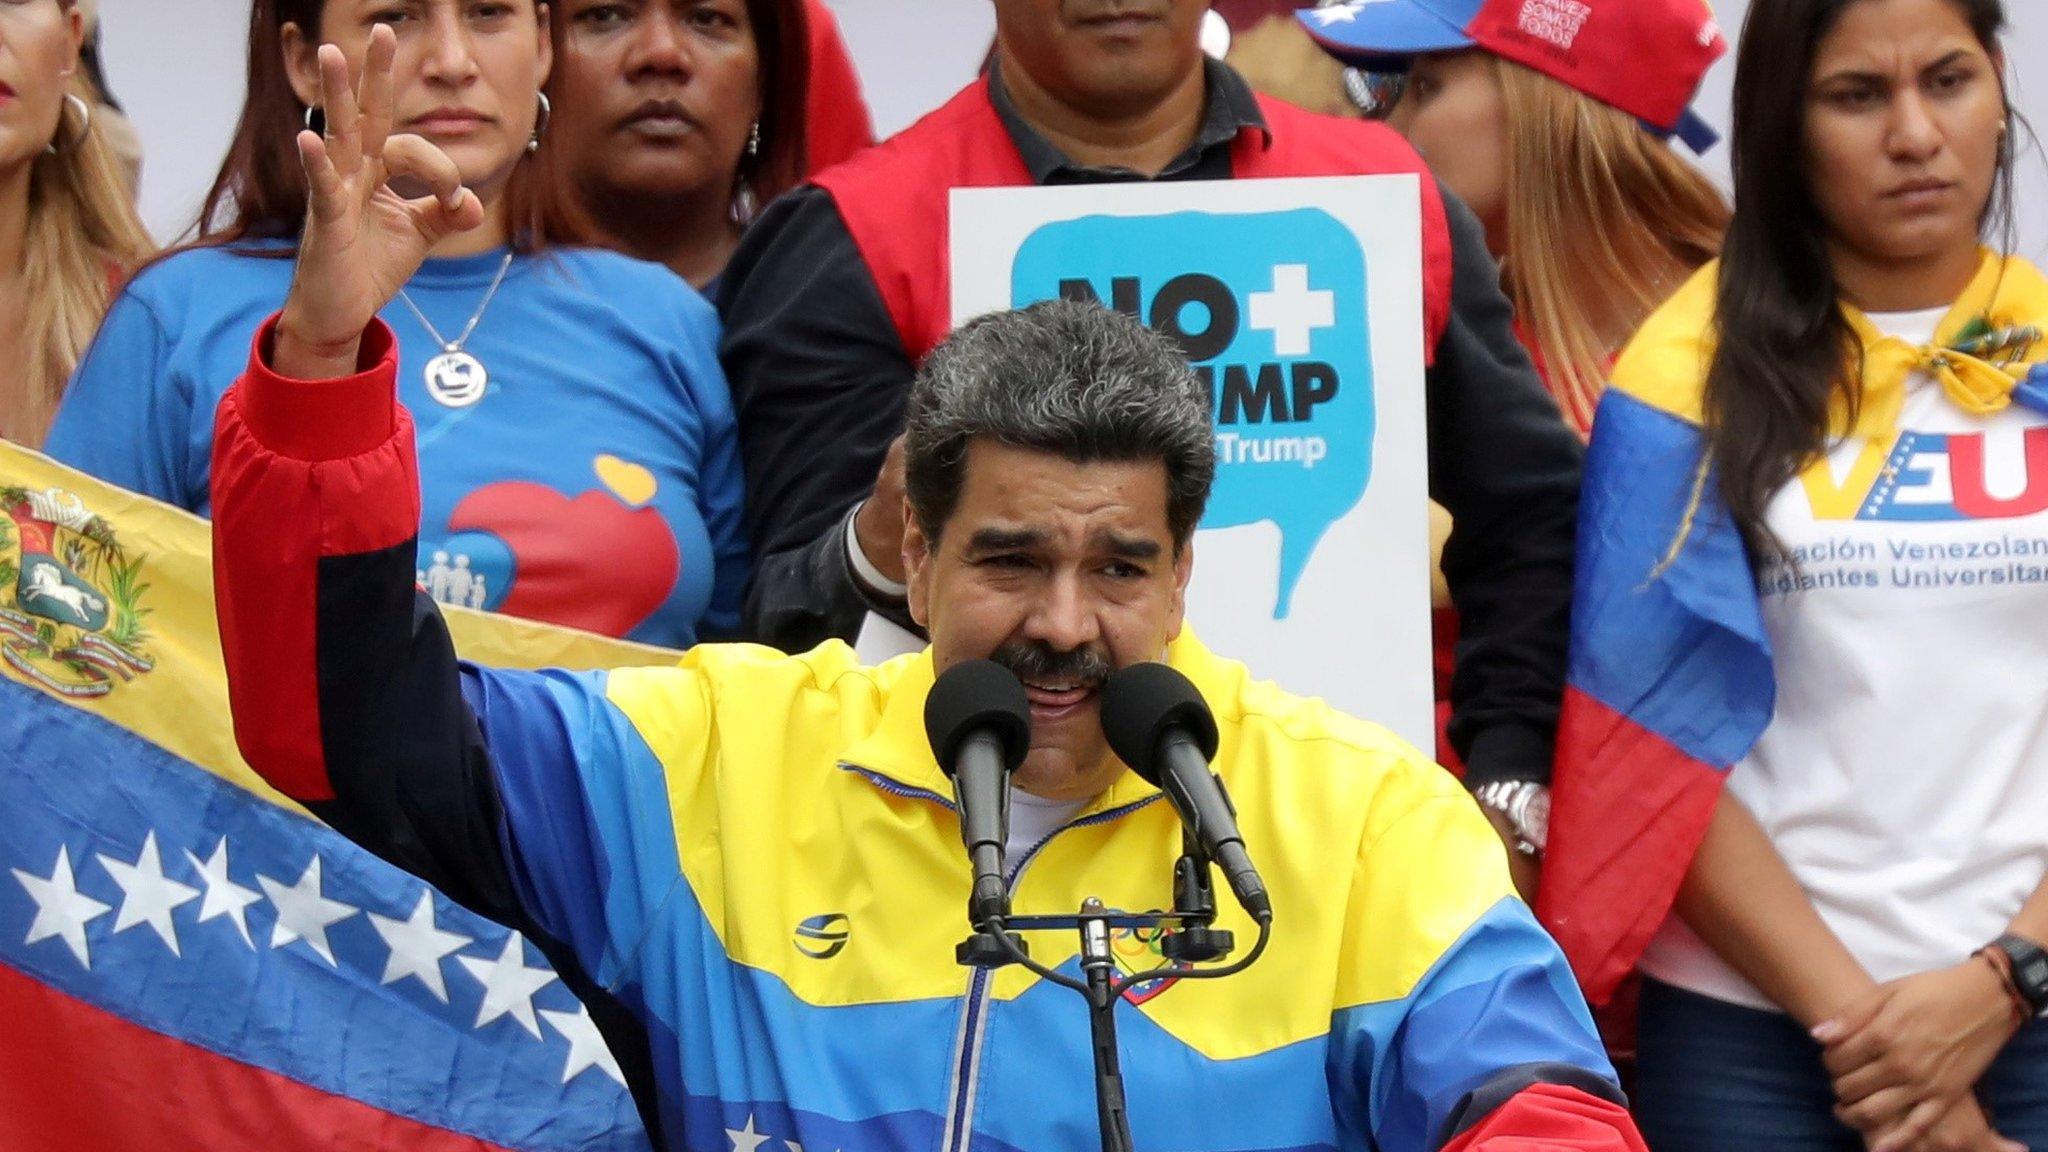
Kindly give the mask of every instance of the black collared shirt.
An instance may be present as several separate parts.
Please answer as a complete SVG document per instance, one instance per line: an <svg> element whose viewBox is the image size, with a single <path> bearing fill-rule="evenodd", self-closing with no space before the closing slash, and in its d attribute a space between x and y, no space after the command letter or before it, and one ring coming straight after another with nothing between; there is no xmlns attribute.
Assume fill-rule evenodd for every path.
<svg viewBox="0 0 2048 1152"><path fill-rule="evenodd" d="M1072 162L1025 120L1001 80L1000 69L990 66L990 101L1035 183L1043 186L1143 181L1149 179L1173 180L1230 179L1230 147L1243 131L1267 132L1266 122L1252 89L1235 71L1222 64L1205 58L1206 96L1204 118L1192 143L1154 177L1126 167L1089 167Z"/></svg>
<svg viewBox="0 0 2048 1152"><path fill-rule="evenodd" d="M745 607L745 638L800 652L832 637L852 640L869 610L911 626L902 604L862 588L846 556L848 514L870 492L890 444L901 431L913 369L879 291L829 193L806 185L771 204L743 239L720 281L721 357L734 395L745 471L747 523L755 565ZM1468 785L1502 778L1546 781L1564 678L1577 498L1583 453L1514 337L1511 312L1477 218L1445 191L1454 262L1451 316L1427 376L1431 494L1455 519L1442 565L1461 619L1450 736L1468 763ZM1230 178L1233 142L1245 131L1269 131L1250 88L1226 65L1210 62L1204 119L1192 145L1159 175L1075 165L1025 122L998 82L990 92L998 114L1036 182L1058 184Z"/></svg>

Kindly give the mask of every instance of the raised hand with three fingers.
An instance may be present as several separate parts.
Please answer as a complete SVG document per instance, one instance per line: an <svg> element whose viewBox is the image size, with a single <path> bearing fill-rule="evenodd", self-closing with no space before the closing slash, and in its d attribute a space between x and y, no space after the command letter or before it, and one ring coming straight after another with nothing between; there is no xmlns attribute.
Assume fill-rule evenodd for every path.
<svg viewBox="0 0 2048 1152"><path fill-rule="evenodd" d="M307 380L330 379L355 374L363 330L412 278L434 246L449 235L478 227L486 215L480 199L464 185L456 164L436 146L414 134L392 135L396 37L388 26L378 26L370 37L359 87L352 86L343 52L333 45L321 45L318 54L326 136L305 130L296 140L309 188L309 204L291 289L277 325L270 366L282 376Z"/></svg>

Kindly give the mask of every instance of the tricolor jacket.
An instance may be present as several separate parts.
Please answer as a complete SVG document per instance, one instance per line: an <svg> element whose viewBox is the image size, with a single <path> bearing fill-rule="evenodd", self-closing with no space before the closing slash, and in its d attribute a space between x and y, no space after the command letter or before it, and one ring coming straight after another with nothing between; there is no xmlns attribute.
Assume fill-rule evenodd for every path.
<svg viewBox="0 0 2048 1152"><path fill-rule="evenodd" d="M277 378L257 358L220 408L214 477L217 591L238 740L252 766L350 836L469 902L548 936L645 1027L658 1118L671 1148L1051 1152L1097 1145L1087 1022L1081 999L1018 968L970 970L954 962L970 881L949 786L929 750L920 714L933 674L928 653L864 668L836 641L797 658L756 647L700 645L675 665L606 673L512 673L456 663L436 609L413 591L416 491L410 417L392 401L391 341L380 325L367 334L361 375L312 385ZM1157 1150L1394 1149L1642 1149L1560 951L1511 892L1499 841L1454 779L1385 731L1281 692L1185 636L1170 653L1212 706L1223 735L1217 761L1278 909L1272 944L1261 962L1231 979L1157 983L1117 1007L1135 1144ZM1090 895L1127 910L1167 908L1182 826L1155 788L1128 774L1076 819L1011 862L1019 913L1071 913ZM1030 942L1037 959L1077 973L1071 934L1046 932ZM1156 942L1133 936L1117 942L1128 967L1156 965ZM1218 921L1249 944L1254 926L1231 906Z"/></svg>

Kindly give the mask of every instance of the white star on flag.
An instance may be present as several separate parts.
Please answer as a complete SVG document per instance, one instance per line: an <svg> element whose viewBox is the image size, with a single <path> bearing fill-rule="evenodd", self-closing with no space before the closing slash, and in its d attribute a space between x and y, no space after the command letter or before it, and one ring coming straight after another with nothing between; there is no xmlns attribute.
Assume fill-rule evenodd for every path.
<svg viewBox="0 0 2048 1152"><path fill-rule="evenodd" d="M61 846L52 873L47 879L15 868L12 872L38 906L25 941L28 945L54 937L61 938L81 965L91 969L85 925L108 913L111 906L84 895L78 891L67 847Z"/></svg>
<svg viewBox="0 0 2048 1152"><path fill-rule="evenodd" d="M391 952L381 982L387 986L409 976L418 979L445 1005L449 1000L441 965L442 959L473 942L471 938L438 929L435 924L433 894L424 892L409 919L397 920L371 912L366 915Z"/></svg>
<svg viewBox="0 0 2048 1152"><path fill-rule="evenodd" d="M755 1126L755 1117L750 1114L742 1130L725 1129L725 1133L733 1143L732 1152L756 1152L760 1145L772 1138L758 1132Z"/></svg>
<svg viewBox="0 0 2048 1152"><path fill-rule="evenodd" d="M458 962L484 986L485 993L474 1028L479 1028L508 1013L537 1040L541 1036L532 999L535 993L554 981L555 977L549 970L526 968L522 937L515 933L507 937L505 945L497 959L488 961L472 957L458 957Z"/></svg>
<svg viewBox="0 0 2048 1152"><path fill-rule="evenodd" d="M246 908L262 899L259 893L234 883L228 876L228 847L224 837L219 840L210 858L203 862L188 849L185 854L200 876L205 890L202 905L197 920L202 923L224 916L231 920L246 943L253 949L254 945L246 920Z"/></svg>
<svg viewBox="0 0 2048 1152"><path fill-rule="evenodd" d="M301 938L332 967L337 965L326 935L328 927L356 914L358 909L344 903L325 898L321 891L321 857L316 853L297 883L289 886L260 874L256 879L278 912L270 943L273 948L281 948Z"/></svg>
<svg viewBox="0 0 2048 1152"><path fill-rule="evenodd" d="M175 955L182 955L172 916L175 909L200 897L200 890L165 877L154 830L150 830L135 863L129 864L104 854L98 855L99 861L122 890L123 895L114 929L116 934L146 923Z"/></svg>
<svg viewBox="0 0 2048 1152"><path fill-rule="evenodd" d="M550 1027L569 1041L570 1051L565 1063L562 1080L565 1084L587 1069L595 1067L623 1086L625 1082L619 1066L584 1007L580 1004L575 1012L540 1010L539 1015Z"/></svg>

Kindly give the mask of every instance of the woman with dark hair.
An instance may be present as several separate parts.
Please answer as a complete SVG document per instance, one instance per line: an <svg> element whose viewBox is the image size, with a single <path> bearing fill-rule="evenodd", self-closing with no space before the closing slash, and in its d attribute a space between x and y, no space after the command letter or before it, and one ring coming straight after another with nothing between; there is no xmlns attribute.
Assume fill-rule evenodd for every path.
<svg viewBox="0 0 2048 1152"><path fill-rule="evenodd" d="M560 0L554 31L557 67L547 89L554 101L558 142L554 162L567 194L607 246L666 266L701 288L719 274L756 208L794 185L804 174L806 81L810 69L805 0Z"/></svg>
<svg viewBox="0 0 2048 1152"><path fill-rule="evenodd" d="M215 406L248 357L248 338L286 297L309 194L294 138L324 127L318 98L324 68L361 73L377 32L387 30L395 58L394 83L380 98L396 129L387 159L400 174L432 154L452 160L483 225L447 235L383 314L399 341L401 396L416 414L422 479L420 583L439 600L676 646L736 627L746 564L733 408L715 353L718 320L706 301L665 269L605 251L578 247L577 215L555 195L543 169L555 129L542 88L554 57L547 7L532 0L256 0L252 8L247 102L227 160L207 201L197 243L144 271L121 296L78 372L48 443L53 455L112 481L204 514L211 506L209 459ZM291 315L268 338L291 339Z"/></svg>
<svg viewBox="0 0 2048 1152"><path fill-rule="evenodd" d="M1605 828L1611 854L1548 862L1542 906L1599 1000L1641 949L1638 1108L1649 1143L1661 1152L1738 1148L1857 1150L2048 1148L2048 934L2048 697L2038 686L2048 649L2048 278L2007 250L2015 124L2003 81L2000 0L1763 0L1751 7L1738 58L1734 124L1735 209L1724 252L1651 319L1622 357L1595 427L1582 520L1572 702L1563 726L1556 793L1558 827Z"/></svg>

